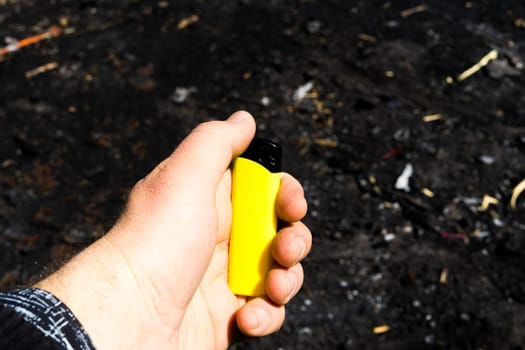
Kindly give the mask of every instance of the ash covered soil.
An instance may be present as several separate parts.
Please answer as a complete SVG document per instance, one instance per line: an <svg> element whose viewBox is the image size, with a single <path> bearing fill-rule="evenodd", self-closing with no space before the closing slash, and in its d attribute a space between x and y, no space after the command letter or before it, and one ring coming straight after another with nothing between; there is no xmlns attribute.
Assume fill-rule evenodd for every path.
<svg viewBox="0 0 525 350"><path fill-rule="evenodd" d="M276 335L235 345L233 349L524 349L525 341L525 195L517 197L515 209L510 204L513 190L525 177L525 3L521 1L314 1L267 2L249 1L68 1L0 0L0 36L21 39L47 31L53 24L62 27L61 34L0 57L0 289L24 285L45 273L90 242L101 236L119 216L131 186L163 159L198 122L224 117L241 108L256 115L260 135L278 140L284 147L284 168L303 182L310 209L306 220L314 235L314 248L304 264L306 279L302 293L290 304L286 324ZM394 187L400 175L411 167L413 172L406 186ZM463 80L459 75L480 61L485 65Z"/></svg>

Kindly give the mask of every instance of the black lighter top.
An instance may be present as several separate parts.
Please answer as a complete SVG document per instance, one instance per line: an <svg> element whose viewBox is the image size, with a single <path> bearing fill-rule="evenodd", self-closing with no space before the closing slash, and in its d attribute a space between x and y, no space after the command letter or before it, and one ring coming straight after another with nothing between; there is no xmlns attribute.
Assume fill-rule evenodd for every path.
<svg viewBox="0 0 525 350"><path fill-rule="evenodd" d="M250 144L244 153L239 157L242 157L256 162L263 166L271 172L274 173L281 171L281 159L282 149L280 145L268 139L261 138L259 137L255 137Z"/></svg>

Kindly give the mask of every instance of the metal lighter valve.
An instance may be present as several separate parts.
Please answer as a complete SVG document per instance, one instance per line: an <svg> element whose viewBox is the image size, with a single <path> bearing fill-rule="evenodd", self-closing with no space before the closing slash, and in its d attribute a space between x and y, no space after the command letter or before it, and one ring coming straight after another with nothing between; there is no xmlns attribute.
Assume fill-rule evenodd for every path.
<svg viewBox="0 0 525 350"><path fill-rule="evenodd" d="M232 222L230 235L228 279L230 288L234 294L246 296L265 296L265 281L266 275L273 262L271 251L271 244L277 232L277 216L275 206L276 199L280 184L281 172L281 146L269 140L255 137L246 151L233 161L232 178Z"/></svg>

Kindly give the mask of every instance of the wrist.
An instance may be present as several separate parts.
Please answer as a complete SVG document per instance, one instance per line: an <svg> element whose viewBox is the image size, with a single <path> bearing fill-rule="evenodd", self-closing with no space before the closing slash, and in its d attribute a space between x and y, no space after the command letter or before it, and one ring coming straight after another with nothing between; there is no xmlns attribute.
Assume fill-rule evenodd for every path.
<svg viewBox="0 0 525 350"><path fill-rule="evenodd" d="M135 278L121 255L108 239L102 238L80 253L58 271L34 286L49 291L68 306L87 332L97 349L117 349L122 348L131 349L141 343L144 339L140 337L144 326L140 324L141 314L146 310L141 304L143 299L138 293Z"/></svg>

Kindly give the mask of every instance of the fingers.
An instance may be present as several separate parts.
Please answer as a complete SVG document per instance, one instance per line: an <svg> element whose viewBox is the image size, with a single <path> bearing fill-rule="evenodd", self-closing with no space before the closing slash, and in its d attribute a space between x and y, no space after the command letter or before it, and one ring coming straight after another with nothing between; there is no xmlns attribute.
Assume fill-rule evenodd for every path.
<svg viewBox="0 0 525 350"><path fill-rule="evenodd" d="M266 291L269 298L278 305L283 305L289 302L299 291L303 285L304 273L301 264L297 264L292 267L287 269L279 268L274 268L268 272L266 280Z"/></svg>
<svg viewBox="0 0 525 350"><path fill-rule="evenodd" d="M310 252L312 244L312 236L308 227L301 222L296 222L282 229L281 229L273 241L272 246L272 254L275 260L281 265L285 267L291 267L306 257L306 255Z"/></svg>
<svg viewBox="0 0 525 350"><path fill-rule="evenodd" d="M283 173L281 179L281 184L276 203L276 210L279 217L281 219L288 222L293 222L301 220L305 216L307 209L307 203L304 197L304 190L298 181L293 177L287 173Z"/></svg>
<svg viewBox="0 0 525 350"><path fill-rule="evenodd" d="M272 244L272 254L274 258L280 266L278 266L269 271L266 280L266 290L268 297L277 304L282 305L288 303L298 292L302 286L304 278L302 266L298 262L305 258L311 249L312 237L308 228L302 222L296 222L281 230L275 238Z"/></svg>
<svg viewBox="0 0 525 350"><path fill-rule="evenodd" d="M263 298L256 298L249 301L238 310L236 317L238 327L243 333L249 336L264 336L277 331L281 328L285 318L285 310L284 306L279 306Z"/></svg>

